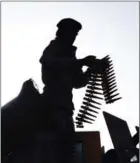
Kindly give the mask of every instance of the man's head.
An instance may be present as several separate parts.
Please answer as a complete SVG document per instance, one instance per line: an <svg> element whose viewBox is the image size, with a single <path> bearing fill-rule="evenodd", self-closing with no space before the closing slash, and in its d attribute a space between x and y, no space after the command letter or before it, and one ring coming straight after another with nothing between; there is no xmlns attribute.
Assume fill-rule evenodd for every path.
<svg viewBox="0 0 140 163"><path fill-rule="evenodd" d="M56 35L58 37L61 39L63 39L61 40L66 42L64 43L70 44L72 45L75 40L75 39L78 34L79 30L83 29L82 28L82 25L77 21L73 19L69 18L64 18L66 19L62 19L57 25L58 29Z"/></svg>

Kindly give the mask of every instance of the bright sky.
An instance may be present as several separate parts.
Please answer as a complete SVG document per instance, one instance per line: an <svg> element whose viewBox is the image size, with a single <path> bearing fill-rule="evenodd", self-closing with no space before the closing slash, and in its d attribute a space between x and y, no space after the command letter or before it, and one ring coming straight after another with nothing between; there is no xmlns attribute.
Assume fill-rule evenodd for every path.
<svg viewBox="0 0 140 163"><path fill-rule="evenodd" d="M95 55L99 58L102 58L108 54L109 54L113 61L119 92L123 99L111 105L102 105L102 109L127 121L133 136L135 133L135 126L139 124L139 16L139 6L138 2L2 2L2 34L1 55L2 61L1 71L2 79L2 100L1 98L2 106L18 95L23 82L32 77L38 85L41 92L43 85L41 79L41 66L38 59L40 58L44 49L54 37L57 29L56 24L63 18L71 17L82 23L83 29L80 31L75 43L78 48L77 53L77 58L82 58L88 55ZM101 134L101 141L102 145L105 145L105 151L113 147L102 113L101 111L96 121L93 125L86 125L84 130L88 131L91 130L99 130ZM75 105L76 111L80 108L85 91L85 88L73 91L74 95L73 101Z"/></svg>

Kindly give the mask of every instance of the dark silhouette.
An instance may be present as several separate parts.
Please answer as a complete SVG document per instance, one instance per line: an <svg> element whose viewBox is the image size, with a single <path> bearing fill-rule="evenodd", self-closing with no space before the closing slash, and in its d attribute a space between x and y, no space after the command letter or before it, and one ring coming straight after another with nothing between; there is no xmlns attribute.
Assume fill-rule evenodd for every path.
<svg viewBox="0 0 140 163"><path fill-rule="evenodd" d="M93 62L96 58L93 56L89 56L83 59L76 59L76 48L73 44L79 31L82 27L80 23L75 20L68 18L69 19L64 19L60 21L57 25L58 29L56 33L56 38L50 42L50 44L46 47L40 60L40 62L42 65L42 80L45 85L43 94L42 95L42 102L44 110L42 113L45 115L44 120L46 119L48 123L43 123L45 124L44 128L47 128L47 131L56 132L61 137L60 141L63 141L65 136L65 148L61 151L64 158L64 150L67 157L62 161L67 162L72 162L72 152L68 152L73 149L74 126L72 117L74 109L74 105L72 101L72 92L73 88L80 88L86 86L90 76L90 71L88 68L86 72L81 71L83 66L93 66Z"/></svg>
<svg viewBox="0 0 140 163"><path fill-rule="evenodd" d="M46 47L40 60L40 62L42 65L42 80L45 85L43 94L42 95L44 109L49 113L49 116L52 115L51 119L54 123L54 119L59 119L62 126L63 126L63 127L58 127L56 126L60 123L56 123L53 127L57 129L55 130L72 131L73 133L74 129L73 122L72 118L74 107L72 100L72 92L73 88L80 88L86 86L87 83L89 79L91 70L87 68L87 71L83 72L82 69L83 66L93 67L93 66L98 64L96 63L95 62L95 57L93 56L88 56L82 59L77 59L76 56L76 49L77 49L73 44L75 39L78 34L78 31L83 27L80 23L75 20L68 18L60 21L57 25L58 29L56 33L56 38L50 42L50 44ZM64 129L64 124L62 125L63 121L64 121L66 129L65 127ZM52 122L50 128L52 129Z"/></svg>
<svg viewBox="0 0 140 163"><path fill-rule="evenodd" d="M9 158L11 154L15 153L15 151L20 149L24 147L27 142L28 144L27 148L28 147L30 146L29 143L33 136L35 132L39 130L38 115L36 112L40 113L39 112L40 102L40 95L38 91L35 88L31 79L29 79L23 83L20 93L16 97L1 108L1 162L5 162L5 157Z"/></svg>
<svg viewBox="0 0 140 163"><path fill-rule="evenodd" d="M138 142L138 134L137 132L136 137L132 137L127 123L126 121L108 113L104 111L103 110L103 114L109 131L110 135L111 138L116 152L120 161L120 162L127 163L131 162L132 158L133 160L135 156L136 157L136 161L134 162L139 162L139 155L138 157L139 149L135 147Z"/></svg>
<svg viewBox="0 0 140 163"><path fill-rule="evenodd" d="M74 127L72 127L73 122L71 118L73 114L74 106L72 102L72 92L73 88L77 89L86 86L88 82L91 75L91 68L93 73L94 69L96 72L101 71L102 66L104 66L103 62L95 57L96 56L88 56L82 59L77 59L76 56L76 51L77 47L73 46L73 44L78 34L79 30L81 30L82 26L80 23L73 19L68 18L60 21L57 25L58 29L56 33L56 38L50 42L50 44L46 47L40 60L40 62L42 65L42 80L45 85L44 90L42 97L44 101L43 103L49 113L54 112L52 113L53 117L56 113L58 117L64 117L62 118L61 119L61 123L65 116L68 121L69 119L69 124L71 124L71 127L68 127L67 130L71 128L74 132ZM84 72L82 70L83 65L84 66L90 67ZM52 127L52 122L51 124L51 129Z"/></svg>
<svg viewBox="0 0 140 163"><path fill-rule="evenodd" d="M117 153L115 150L116 149L112 149L108 150L103 156L102 159L102 163L120 163Z"/></svg>
<svg viewBox="0 0 140 163"><path fill-rule="evenodd" d="M139 161L139 148L136 147L137 145L138 143L139 145L139 128L140 127L136 126L136 130L137 132L132 138L133 143L135 147L135 148L135 152L138 159Z"/></svg>
<svg viewBox="0 0 140 163"><path fill-rule="evenodd" d="M139 128L140 127L136 126L136 130L137 132L133 137L133 142L135 146L139 143Z"/></svg>
<svg viewBox="0 0 140 163"><path fill-rule="evenodd" d="M81 68L85 65L90 64L95 59L93 56L87 57L83 59L76 59L76 47L72 45L78 33L78 32L82 27L80 23L72 19L63 19L57 24L58 28L58 30L56 33L56 38L46 47L40 60L40 61L42 65L42 80L45 85L44 90L43 96L48 106L48 103L52 105L54 109L59 112L59 111L63 110L68 116L72 116L74 108L74 106L72 102L72 89L75 88L80 88L85 86L86 85L89 78L89 70L87 70L84 74Z"/></svg>

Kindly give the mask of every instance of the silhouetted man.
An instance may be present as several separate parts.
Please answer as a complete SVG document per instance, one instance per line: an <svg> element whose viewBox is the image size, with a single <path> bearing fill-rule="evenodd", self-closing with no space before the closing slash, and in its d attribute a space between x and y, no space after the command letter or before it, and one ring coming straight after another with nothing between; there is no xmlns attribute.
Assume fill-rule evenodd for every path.
<svg viewBox="0 0 140 163"><path fill-rule="evenodd" d="M56 38L50 42L50 44L46 47L40 60L40 62L42 65L42 80L45 85L43 95L42 93L43 100L42 104L43 104L44 111L43 111L40 119L43 121L41 125L43 128L54 132L59 133L62 140L66 139L66 142L70 142L72 140L74 133L74 126L72 117L73 113L74 107L72 100L72 92L73 88L80 88L86 86L90 76L90 71L88 68L86 72L81 71L83 66L89 66L87 67L93 66L94 62L97 69L97 63L95 63L95 58L94 56L88 56L82 59L76 59L76 51L77 47L73 46L73 44L79 31L83 27L80 23L73 19L68 18L60 21L57 25L58 29L56 33ZM63 152L63 156L65 156L64 151L70 150L66 146ZM70 158L67 158L67 161L65 160L67 163Z"/></svg>
<svg viewBox="0 0 140 163"><path fill-rule="evenodd" d="M117 153L115 149L111 149L109 150L104 154L102 159L102 163L120 163Z"/></svg>
<svg viewBox="0 0 140 163"><path fill-rule="evenodd" d="M57 116L58 117L59 117L61 122L72 124L69 126L73 126L72 123L73 123L71 118L72 118L74 107L72 100L72 92L73 88L80 88L86 86L87 83L89 78L89 69L85 72L82 71L82 68L85 64L85 66L89 66L93 65L93 61L95 60L95 56L89 56L83 59L77 59L76 56L76 49L77 49L73 44L79 31L82 27L80 23L75 20L68 18L60 21L57 25L58 29L56 33L56 38L50 42L50 44L46 47L40 60L40 61L42 65L42 80L45 85L43 94L45 105L50 107L46 108L48 112L53 112L54 117L56 112ZM66 126L67 130L70 130L67 128Z"/></svg>

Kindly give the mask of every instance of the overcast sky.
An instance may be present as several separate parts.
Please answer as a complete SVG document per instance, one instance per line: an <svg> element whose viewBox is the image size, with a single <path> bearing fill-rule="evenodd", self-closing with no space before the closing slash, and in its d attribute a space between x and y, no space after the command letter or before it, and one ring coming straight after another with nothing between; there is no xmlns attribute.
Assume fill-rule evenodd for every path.
<svg viewBox="0 0 140 163"><path fill-rule="evenodd" d="M19 92L24 81L32 77L38 85L40 92L42 91L43 85L41 79L41 66L38 59L40 58L44 49L55 36L56 29L56 23L63 18L71 17L82 23L83 28L80 32L74 44L78 47L77 54L77 58L82 58L88 55L94 55L101 58L109 54L113 61L119 93L123 99L111 105L102 104L102 109L127 121L133 136L135 132L135 126L139 124L139 36L139 6L138 2L2 2L2 37L1 52L2 64L1 68L2 80L2 97L1 101L3 105L15 97ZM101 142L105 147L106 150L112 148L112 143L101 111L94 125L86 125L84 130L101 130ZM85 91L85 88L73 91L74 95L73 101L75 105L76 111L80 108Z"/></svg>

